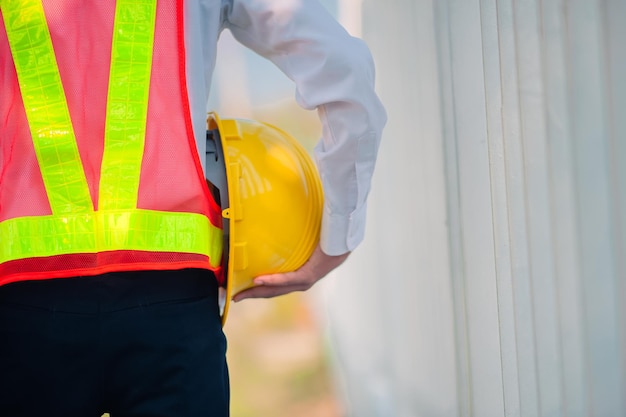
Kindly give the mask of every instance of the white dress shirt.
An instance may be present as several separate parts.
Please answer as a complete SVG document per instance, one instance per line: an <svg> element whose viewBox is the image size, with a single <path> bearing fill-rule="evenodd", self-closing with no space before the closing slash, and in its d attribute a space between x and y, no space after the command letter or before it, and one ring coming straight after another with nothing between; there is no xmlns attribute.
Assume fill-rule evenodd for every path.
<svg viewBox="0 0 626 417"><path fill-rule="evenodd" d="M238 41L274 63L295 83L297 103L306 109L317 109L322 125L322 137L315 148L315 157L322 181L325 199L320 243L323 251L330 255L339 255L353 250L363 239L365 226L366 204L382 130L386 120L386 113L374 90L374 66L369 50L362 41L349 35L317 0L191 0L186 2L185 17L188 85L194 130L200 155L205 155L206 108L216 56L217 41L221 30L228 28Z"/></svg>

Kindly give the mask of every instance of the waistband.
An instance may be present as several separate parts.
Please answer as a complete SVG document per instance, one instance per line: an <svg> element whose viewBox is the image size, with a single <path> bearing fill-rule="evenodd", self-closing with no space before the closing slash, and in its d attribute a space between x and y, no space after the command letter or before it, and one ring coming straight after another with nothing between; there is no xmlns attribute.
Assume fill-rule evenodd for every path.
<svg viewBox="0 0 626 417"><path fill-rule="evenodd" d="M218 290L216 278L211 271L199 269L185 269L181 270L116 272L101 275L32 281L23 281L0 286L0 304L16 304L54 311L87 314L110 312L159 303L202 297L217 297Z"/></svg>

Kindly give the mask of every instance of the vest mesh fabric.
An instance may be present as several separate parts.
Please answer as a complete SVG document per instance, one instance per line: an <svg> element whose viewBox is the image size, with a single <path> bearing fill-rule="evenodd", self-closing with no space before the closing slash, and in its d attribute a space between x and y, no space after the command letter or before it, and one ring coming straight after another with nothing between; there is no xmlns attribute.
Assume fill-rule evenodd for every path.
<svg viewBox="0 0 626 417"><path fill-rule="evenodd" d="M186 86L182 0L164 0L157 3L145 138L137 196L136 208L153 212L178 213L194 213L206 217L210 227L221 228L221 212L207 188L193 138ZM98 210L103 156L110 68L116 2L92 2L43 0L43 6L87 185L94 209ZM7 35L7 22L4 11L0 15L0 92L0 181L0 222L32 216L50 216L52 212L30 130ZM117 250L91 253L70 253L40 257L9 260L0 264L0 284L26 279L40 279L97 274L114 271L146 269L176 269L190 267L211 269L220 272L219 261L199 253L150 250Z"/></svg>

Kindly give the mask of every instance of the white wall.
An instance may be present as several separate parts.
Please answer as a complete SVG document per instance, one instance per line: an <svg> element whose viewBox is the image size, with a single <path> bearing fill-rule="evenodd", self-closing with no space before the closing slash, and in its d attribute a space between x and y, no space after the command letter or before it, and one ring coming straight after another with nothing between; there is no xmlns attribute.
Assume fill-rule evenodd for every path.
<svg viewBox="0 0 626 417"><path fill-rule="evenodd" d="M371 47L377 62L379 90L390 115L370 200L367 239L343 267L323 283L330 341L349 416L591 416L626 417L626 46L626 0L363 0L362 35Z"/></svg>

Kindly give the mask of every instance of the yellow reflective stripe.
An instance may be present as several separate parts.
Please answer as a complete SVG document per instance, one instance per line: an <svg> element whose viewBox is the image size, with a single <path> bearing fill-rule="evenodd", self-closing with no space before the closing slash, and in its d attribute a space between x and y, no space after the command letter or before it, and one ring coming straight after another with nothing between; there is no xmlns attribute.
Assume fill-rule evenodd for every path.
<svg viewBox="0 0 626 417"><path fill-rule="evenodd" d="M203 254L208 256L213 267L220 265L222 253L222 231L211 224L205 216L192 213L175 213L136 209L127 211L102 211L72 214L14 218L0 223L0 263L12 260L80 253L94 253L121 250L133 250Z"/></svg>
<svg viewBox="0 0 626 417"><path fill-rule="evenodd" d="M56 215L67 213L83 212L94 210L82 165L70 116L41 0L0 0L6 29L35 150L52 211Z"/></svg>
<svg viewBox="0 0 626 417"><path fill-rule="evenodd" d="M102 166L98 207L106 210L127 209L136 208L140 175L145 139L149 88L156 17L156 0L117 0L114 28L105 131L105 143Z"/></svg>

